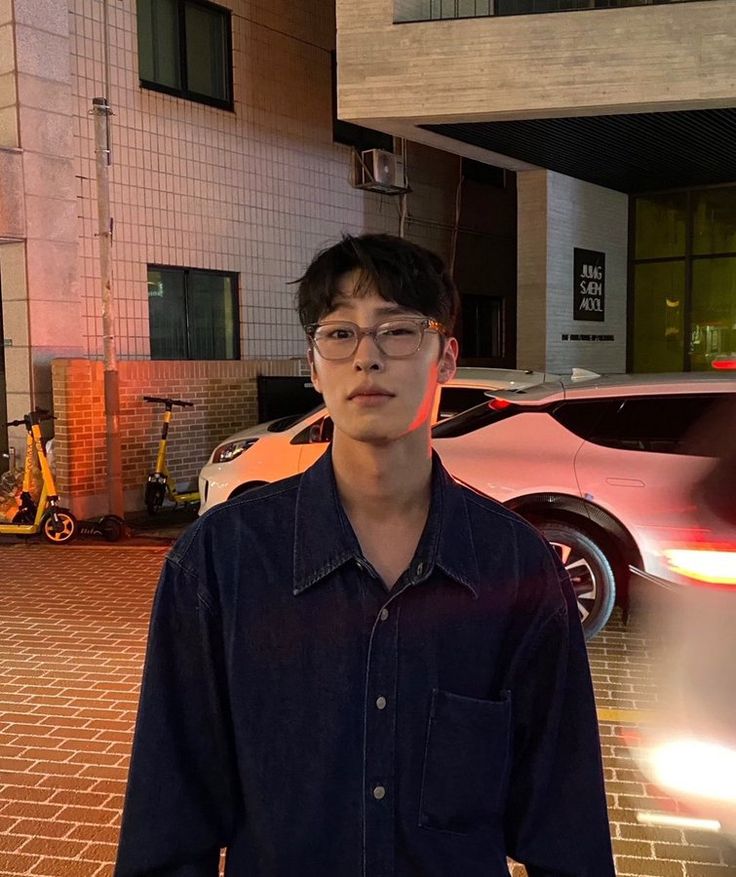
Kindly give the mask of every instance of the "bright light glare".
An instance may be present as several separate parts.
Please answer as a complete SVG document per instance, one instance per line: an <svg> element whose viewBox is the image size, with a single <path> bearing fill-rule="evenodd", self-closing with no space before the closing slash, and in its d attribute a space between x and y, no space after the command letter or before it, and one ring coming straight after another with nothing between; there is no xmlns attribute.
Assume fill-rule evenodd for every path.
<svg viewBox="0 0 736 877"><path fill-rule="evenodd" d="M675 571L696 580L716 584L736 584L736 550L694 549L668 548L663 552L669 566Z"/></svg>
<svg viewBox="0 0 736 877"><path fill-rule="evenodd" d="M637 821L642 824L667 826L683 828L689 828L717 832L721 831L721 823L716 820L705 819L690 817L678 814L669 814L649 812L637 812Z"/></svg>
<svg viewBox="0 0 736 877"><path fill-rule="evenodd" d="M695 739L681 739L662 744L654 749L650 756L654 774L653 778L661 787L681 793L688 794L720 801L736 802L736 750L720 745Z"/></svg>

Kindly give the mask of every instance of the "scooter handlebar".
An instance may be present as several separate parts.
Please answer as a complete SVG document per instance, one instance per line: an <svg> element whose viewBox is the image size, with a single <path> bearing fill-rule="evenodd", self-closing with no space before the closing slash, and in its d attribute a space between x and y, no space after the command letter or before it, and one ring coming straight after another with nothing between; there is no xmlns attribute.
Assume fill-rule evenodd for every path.
<svg viewBox="0 0 736 877"><path fill-rule="evenodd" d="M35 408L33 412L24 418L14 420L6 423L6 427L23 426L26 422L26 418L30 418L31 414L35 414L39 421L52 420L57 418L48 411L47 409Z"/></svg>
<svg viewBox="0 0 736 877"><path fill-rule="evenodd" d="M169 405L173 406L174 405L182 407L194 407L194 403L188 401L170 398L166 398L149 396L143 396L144 401L151 403L163 404L169 406Z"/></svg>

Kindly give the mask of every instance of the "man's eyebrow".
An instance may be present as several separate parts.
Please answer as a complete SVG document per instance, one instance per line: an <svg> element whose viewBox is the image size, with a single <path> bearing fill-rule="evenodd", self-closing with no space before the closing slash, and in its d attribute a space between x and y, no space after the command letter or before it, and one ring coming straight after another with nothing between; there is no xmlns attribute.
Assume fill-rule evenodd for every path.
<svg viewBox="0 0 736 877"><path fill-rule="evenodd" d="M390 316L398 314L412 314L416 313L413 309L396 303L390 304L376 309L377 316ZM354 297L346 298L339 297L333 301L331 310L334 311L340 309L354 310L356 306Z"/></svg>

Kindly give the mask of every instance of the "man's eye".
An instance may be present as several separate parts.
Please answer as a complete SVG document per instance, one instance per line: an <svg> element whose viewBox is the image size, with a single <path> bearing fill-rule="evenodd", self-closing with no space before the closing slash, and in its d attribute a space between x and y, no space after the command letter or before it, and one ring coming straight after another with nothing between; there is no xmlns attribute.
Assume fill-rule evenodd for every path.
<svg viewBox="0 0 736 877"><path fill-rule="evenodd" d="M411 325L399 325L395 326L385 326L379 330L379 334L383 336L398 337L402 336L413 335L417 333L418 329Z"/></svg>
<svg viewBox="0 0 736 877"><path fill-rule="evenodd" d="M355 333L352 329L344 327L337 327L326 332L323 336L331 340L348 340L353 338Z"/></svg>

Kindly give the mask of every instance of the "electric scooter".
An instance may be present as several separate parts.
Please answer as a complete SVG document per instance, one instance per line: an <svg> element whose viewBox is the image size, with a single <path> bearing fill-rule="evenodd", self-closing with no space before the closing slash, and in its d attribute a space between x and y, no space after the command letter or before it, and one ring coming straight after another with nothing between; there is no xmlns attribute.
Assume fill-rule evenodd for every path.
<svg viewBox="0 0 736 877"><path fill-rule="evenodd" d="M144 401L151 403L164 405L162 429L154 471L148 475L145 491L145 504L149 514L153 516L159 511L166 496L177 506L186 506L200 503L200 495L198 491L179 493L169 473L166 454L169 426L173 417L173 407L178 406L183 408L194 407L192 402L170 398L143 396Z"/></svg>
<svg viewBox="0 0 736 877"><path fill-rule="evenodd" d="M47 410L37 408L20 419L9 422L7 426L25 426L27 432L25 457L21 490L15 509L11 510L12 514L6 512L5 519L0 518L0 535L32 536L40 532L45 539L54 545L68 543L78 535L98 535L111 542L119 540L126 531L124 521L116 515L106 515L96 520L78 520L70 510L60 506L54 475L49 464L40 430L40 422L55 419ZM41 492L37 503L33 497L34 459L38 461L42 480Z"/></svg>
<svg viewBox="0 0 736 877"><path fill-rule="evenodd" d="M21 419L9 422L7 426L25 426L27 433L22 485L17 507L9 520L0 520L0 534L9 534L29 536L40 532L46 540L56 545L70 542L78 534L78 521L71 511L60 506L55 481L46 456L40 429L41 420L53 419L48 411L36 408ZM33 486L34 457L38 460L42 479L40 498L36 502L32 496Z"/></svg>

